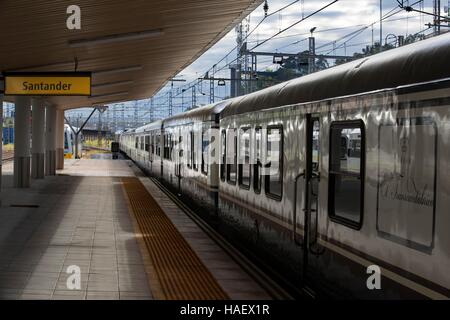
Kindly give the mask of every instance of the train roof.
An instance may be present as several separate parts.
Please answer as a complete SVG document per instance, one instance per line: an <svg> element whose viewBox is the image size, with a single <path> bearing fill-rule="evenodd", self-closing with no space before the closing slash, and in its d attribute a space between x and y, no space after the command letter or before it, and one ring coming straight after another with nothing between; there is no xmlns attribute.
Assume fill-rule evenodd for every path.
<svg viewBox="0 0 450 320"><path fill-rule="evenodd" d="M177 114L171 117L167 118L163 120L164 125L170 125L183 123L187 123L195 121L214 121L218 120L218 117L222 111L233 101L229 99L201 107L190 110L182 113Z"/></svg>
<svg viewBox="0 0 450 320"><path fill-rule="evenodd" d="M71 126L69 124L65 123L64 126L64 130L67 131L72 132ZM72 126L72 128L76 131L80 130L79 129L78 127Z"/></svg>
<svg viewBox="0 0 450 320"><path fill-rule="evenodd" d="M157 129L161 129L162 124L162 120L158 120L153 122L152 122L143 126L139 127L134 130L134 132L138 133L143 132L145 132Z"/></svg>
<svg viewBox="0 0 450 320"><path fill-rule="evenodd" d="M328 69L285 82L233 100L221 113L222 118L233 115L240 114L287 105L316 101L390 88L442 79L450 77L448 63L450 59L450 31L449 33L387 51L371 56L356 60Z"/></svg>

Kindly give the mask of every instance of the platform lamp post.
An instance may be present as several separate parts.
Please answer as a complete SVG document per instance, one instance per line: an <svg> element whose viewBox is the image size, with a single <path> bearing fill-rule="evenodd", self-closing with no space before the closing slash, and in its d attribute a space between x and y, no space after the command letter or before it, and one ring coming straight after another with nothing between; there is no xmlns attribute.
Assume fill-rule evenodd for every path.
<svg viewBox="0 0 450 320"><path fill-rule="evenodd" d="M102 115L108 108L108 106L98 106L100 107L96 107L96 108L99 112L98 130L98 139L97 143L99 147L100 146L102 145L102 132L101 134L102 128L102 124L101 119Z"/></svg>
<svg viewBox="0 0 450 320"><path fill-rule="evenodd" d="M309 38L309 56L310 54L308 65L308 74L310 74L314 72L315 70L315 39L313 35L314 31L318 28L314 27L310 29L311 36Z"/></svg>

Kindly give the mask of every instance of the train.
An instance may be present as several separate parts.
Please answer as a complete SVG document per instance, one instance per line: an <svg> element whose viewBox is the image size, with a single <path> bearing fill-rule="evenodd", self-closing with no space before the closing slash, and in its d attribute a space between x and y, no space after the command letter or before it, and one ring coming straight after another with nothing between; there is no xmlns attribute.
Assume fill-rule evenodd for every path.
<svg viewBox="0 0 450 320"><path fill-rule="evenodd" d="M158 179L185 201L194 207L203 218L245 252L268 265L268 269L308 296L329 299L448 299L450 295L450 118L450 33L342 64L252 93L187 111L123 133L118 137L121 151L150 175Z"/></svg>

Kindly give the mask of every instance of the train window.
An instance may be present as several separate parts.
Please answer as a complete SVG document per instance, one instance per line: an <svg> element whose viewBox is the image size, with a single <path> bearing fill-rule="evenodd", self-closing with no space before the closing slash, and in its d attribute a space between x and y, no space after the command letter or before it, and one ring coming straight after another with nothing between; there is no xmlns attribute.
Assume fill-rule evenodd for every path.
<svg viewBox="0 0 450 320"><path fill-rule="evenodd" d="M208 174L208 166L206 162L205 163L205 158L208 159L208 150L209 140L207 136L207 130L203 130L202 133L202 151L201 158L202 156L201 168L201 172L206 175Z"/></svg>
<svg viewBox="0 0 450 320"><path fill-rule="evenodd" d="M250 188L250 128L241 128L239 135L239 154L238 175L239 185L244 188Z"/></svg>
<svg viewBox="0 0 450 320"><path fill-rule="evenodd" d="M135 149L138 149L139 145L139 137L136 137L135 140Z"/></svg>
<svg viewBox="0 0 450 320"><path fill-rule="evenodd" d="M198 155L198 142L195 135L194 131L191 132L192 142L192 157L193 169L196 171L198 171L197 155Z"/></svg>
<svg viewBox="0 0 450 320"><path fill-rule="evenodd" d="M265 181L265 190L267 195L277 200L281 200L282 196L282 163L283 157L283 130L281 126L269 126L267 129L267 157Z"/></svg>
<svg viewBox="0 0 450 320"><path fill-rule="evenodd" d="M150 136L146 135L148 136L145 136L145 150L147 153L150 149Z"/></svg>
<svg viewBox="0 0 450 320"><path fill-rule="evenodd" d="M236 129L228 129L228 132L226 152L227 162L226 160L227 166L227 179L228 183L232 184L236 184L237 164L237 144Z"/></svg>
<svg viewBox="0 0 450 320"><path fill-rule="evenodd" d="M186 146L187 152L186 156L187 166L188 168L192 168L192 132L191 130L187 136Z"/></svg>
<svg viewBox="0 0 450 320"><path fill-rule="evenodd" d="M226 171L226 130L222 130L221 135L221 165L220 176L222 181L225 181Z"/></svg>
<svg viewBox="0 0 450 320"><path fill-rule="evenodd" d="M320 124L319 119L313 119L313 127L312 148L312 169L315 173L319 171L320 157L320 142L321 144L320 137Z"/></svg>
<svg viewBox="0 0 450 320"><path fill-rule="evenodd" d="M169 152L168 156L169 160L173 160L173 153L175 142L175 138L173 134L170 134L169 137Z"/></svg>
<svg viewBox="0 0 450 320"><path fill-rule="evenodd" d="M191 130L188 135L188 139L187 143L188 149L188 154L187 158L188 164L186 165L190 168L192 168L193 162L193 155L192 157L193 149L193 134Z"/></svg>
<svg viewBox="0 0 450 320"><path fill-rule="evenodd" d="M362 224L363 205L364 193L364 177L365 155L364 123L359 120L355 121L347 121L335 122L331 124L330 139L329 188L329 215L332 220L356 229L360 228Z"/></svg>
<svg viewBox="0 0 450 320"><path fill-rule="evenodd" d="M172 134L167 133L167 134L164 135L164 156L163 154L164 159L171 160L171 150L173 145L172 138Z"/></svg>
<svg viewBox="0 0 450 320"><path fill-rule="evenodd" d="M255 193L260 193L261 189L261 177L262 157L261 153L262 147L262 142L261 127L256 127L255 130L255 161L253 167L254 168L253 173L253 188Z"/></svg>

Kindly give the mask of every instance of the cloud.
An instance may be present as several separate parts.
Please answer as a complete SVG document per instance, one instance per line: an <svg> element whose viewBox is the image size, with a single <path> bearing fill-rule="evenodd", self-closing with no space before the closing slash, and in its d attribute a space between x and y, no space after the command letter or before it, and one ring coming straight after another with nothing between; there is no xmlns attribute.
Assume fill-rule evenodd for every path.
<svg viewBox="0 0 450 320"><path fill-rule="evenodd" d="M309 30L313 27L317 28L315 32L316 44L319 53L333 53L333 42L336 49L334 53L340 55L351 55L355 52L360 52L368 44L379 41L379 0L340 0L318 14L308 18L272 40L257 48L258 51L295 53L306 50L309 42L304 40L309 36ZM304 11L302 12L301 0L282 11L267 18L247 39L250 48L301 19L302 15L306 16L331 2L331 0L304 0ZM229 77L229 68L224 66L236 58L236 34L233 30L178 75L177 78L184 78L189 82L203 76L205 72L231 51L229 57L220 63L217 69L224 68L221 72L217 73L215 77ZM395 0L383 0L383 15L390 12L397 13L383 22L383 43L387 34L402 35L413 34L425 28L424 24L432 21L431 16L426 16L415 13L409 13L399 10ZM263 4L248 16L250 31L264 18ZM269 14L291 3L294 0L268 0L269 6ZM167 94L168 89L167 85L157 96L160 106L161 115L166 112ZM260 71L269 67L274 67L271 57L258 57L258 64ZM424 0L424 11L432 12L432 0ZM209 103L209 97L198 94L197 102L201 104ZM229 87L216 88L216 95L225 96ZM345 36L364 27L369 26L353 38ZM184 101L190 101L191 93L186 91ZM204 83L204 89L198 90L209 91L209 83ZM179 95L174 105L180 104L181 100ZM176 88L187 84L175 83ZM143 107L148 101L139 102ZM416 1L410 1L411 5Z"/></svg>

